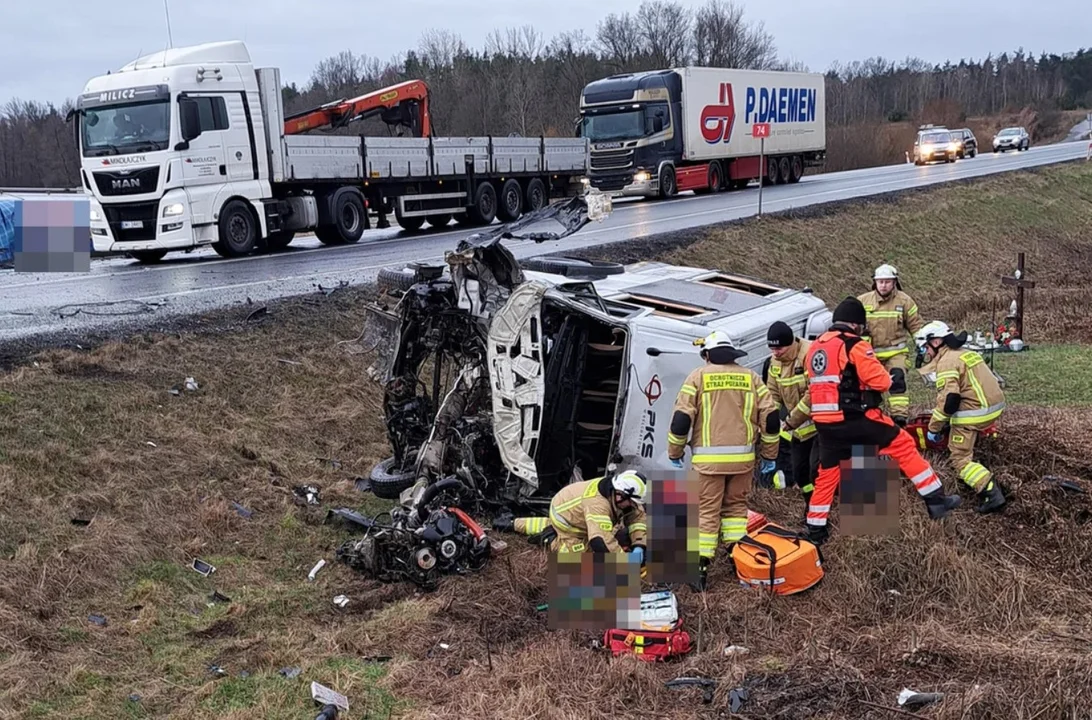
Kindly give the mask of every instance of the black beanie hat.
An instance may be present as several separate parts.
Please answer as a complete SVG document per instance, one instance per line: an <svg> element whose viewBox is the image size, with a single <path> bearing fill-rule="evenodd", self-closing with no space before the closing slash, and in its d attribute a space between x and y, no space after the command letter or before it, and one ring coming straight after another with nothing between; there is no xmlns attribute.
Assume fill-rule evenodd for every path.
<svg viewBox="0 0 1092 720"><path fill-rule="evenodd" d="M865 325L867 321L866 311L860 300L854 297L848 296L841 301L834 311L832 319L834 323L842 322L860 325Z"/></svg>
<svg viewBox="0 0 1092 720"><path fill-rule="evenodd" d="M767 343L768 347L777 348L788 347L792 345L795 339L794 335L790 327L784 321L777 321L770 326L767 335Z"/></svg>

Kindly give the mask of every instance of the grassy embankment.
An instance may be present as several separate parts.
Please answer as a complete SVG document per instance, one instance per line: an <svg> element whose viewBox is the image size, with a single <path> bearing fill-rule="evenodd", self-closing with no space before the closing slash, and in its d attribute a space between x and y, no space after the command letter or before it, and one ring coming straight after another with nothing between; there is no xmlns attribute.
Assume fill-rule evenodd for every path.
<svg viewBox="0 0 1092 720"><path fill-rule="evenodd" d="M925 314L973 329L988 320L993 299L1007 307L997 276L1011 273L1017 250L1027 251L1034 289L1027 323L1031 351L997 359L1015 405L989 462L1017 494L1006 515L983 519L966 510L939 526L926 522L916 500L904 493L901 538L835 538L828 548L828 579L805 596L772 601L738 588L721 563L706 597L678 591L693 635L701 624L701 650L673 668L610 660L586 648L586 635L549 631L533 606L545 598L544 558L519 539L478 578L451 578L433 596L367 582L332 559L347 531L321 524L326 508L363 504L351 481L387 454L377 390L363 374L369 361L350 340L360 334L362 292L340 290L329 298L289 303L249 330L212 335L146 336L85 352L51 351L0 378L0 706L0 718L309 718L308 682L314 679L351 696L354 717L705 717L724 705L731 687L749 687L748 718L883 718L903 686L950 693L944 704L919 713L929 718L1077 718L1092 705L1087 659L1092 637L1087 579L1092 560L1089 496L1061 494L1039 480L1044 473L1089 477L1083 421L1092 406L1092 371L1084 358L1092 338L1085 286L1092 269L1092 167L1080 163L1032 174L1009 175L806 218L767 218L709 232L698 243L668 253L668 258L809 285L829 301L867 286L869 269L883 260L897 264ZM695 690L668 691L662 681L693 672L721 678L714 706L702 706ZM786 522L796 521L800 500L758 493L755 506ZM292 486L311 483L322 487L321 508L294 504ZM208 580L187 567L196 556L219 568ZM173 397L167 390L191 375L201 390ZM732 643L750 648L746 656L724 657L720 649ZM306 573L323 556L329 563L310 584ZM296 680L277 674L288 665L303 668ZM353 600L344 610L330 602L340 592ZM254 511L249 520L236 513L232 501ZM214 589L232 600L209 605ZM208 666L220 665L231 677L216 677ZM105 627L88 622L91 614L106 616Z"/></svg>

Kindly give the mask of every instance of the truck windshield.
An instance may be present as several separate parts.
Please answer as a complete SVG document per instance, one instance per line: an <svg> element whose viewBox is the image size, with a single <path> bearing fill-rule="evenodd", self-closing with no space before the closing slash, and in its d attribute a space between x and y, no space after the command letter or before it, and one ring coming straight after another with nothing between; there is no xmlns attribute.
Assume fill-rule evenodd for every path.
<svg viewBox="0 0 1092 720"><path fill-rule="evenodd" d="M170 136L170 104L164 101L95 108L84 112L81 122L82 152L85 157L115 155L135 152L163 150L167 148Z"/></svg>
<svg viewBox="0 0 1092 720"><path fill-rule="evenodd" d="M627 111L607 114L585 116L582 121L582 136L586 138L591 142L601 142L636 139L644 136L646 132L645 112L639 108Z"/></svg>

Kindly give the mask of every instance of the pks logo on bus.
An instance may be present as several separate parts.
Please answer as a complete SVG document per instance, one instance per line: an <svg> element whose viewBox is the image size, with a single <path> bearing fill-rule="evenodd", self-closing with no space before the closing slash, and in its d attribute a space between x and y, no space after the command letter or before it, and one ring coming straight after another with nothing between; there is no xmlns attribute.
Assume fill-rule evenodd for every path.
<svg viewBox="0 0 1092 720"><path fill-rule="evenodd" d="M731 83L720 83L719 90L719 103L707 105L701 112L701 133L705 141L710 144L730 143L735 119L735 110Z"/></svg>

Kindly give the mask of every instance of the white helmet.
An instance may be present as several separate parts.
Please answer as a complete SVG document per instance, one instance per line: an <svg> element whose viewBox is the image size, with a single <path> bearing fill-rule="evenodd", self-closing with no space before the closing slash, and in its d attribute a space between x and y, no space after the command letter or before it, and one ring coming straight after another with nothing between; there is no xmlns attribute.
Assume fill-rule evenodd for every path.
<svg viewBox="0 0 1092 720"><path fill-rule="evenodd" d="M896 288L901 290L901 284L898 277L898 271L893 265L885 263L877 267L874 272L873 281L873 289L876 289L876 280L885 279L894 280Z"/></svg>
<svg viewBox="0 0 1092 720"><path fill-rule="evenodd" d="M953 333L950 328L944 321L934 320L924 325L914 336L915 342L919 348L923 348L929 340L945 337Z"/></svg>
<svg viewBox="0 0 1092 720"><path fill-rule="evenodd" d="M616 492L631 500L638 505L643 506L646 490L646 481L643 475L633 470L629 470L613 476L611 481L612 489Z"/></svg>
<svg viewBox="0 0 1092 720"><path fill-rule="evenodd" d="M874 280L881 279L898 279L898 271L893 265L887 264L882 264L875 269L873 278Z"/></svg>

